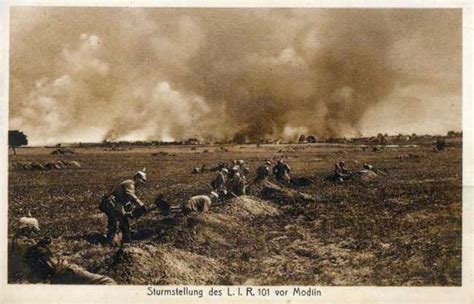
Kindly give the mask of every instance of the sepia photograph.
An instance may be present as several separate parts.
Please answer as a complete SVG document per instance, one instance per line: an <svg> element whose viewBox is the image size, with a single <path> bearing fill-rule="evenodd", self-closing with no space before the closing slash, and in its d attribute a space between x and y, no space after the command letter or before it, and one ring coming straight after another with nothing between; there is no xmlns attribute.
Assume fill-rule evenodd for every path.
<svg viewBox="0 0 474 304"><path fill-rule="evenodd" d="M181 286L183 295L192 295L194 286L306 286L294 291L300 296L317 296L316 286L462 287L463 277L463 111L463 12L462 8L285 8L10 6L9 10L8 133L7 284ZM147 291L155 295L166 291L150 287Z"/></svg>

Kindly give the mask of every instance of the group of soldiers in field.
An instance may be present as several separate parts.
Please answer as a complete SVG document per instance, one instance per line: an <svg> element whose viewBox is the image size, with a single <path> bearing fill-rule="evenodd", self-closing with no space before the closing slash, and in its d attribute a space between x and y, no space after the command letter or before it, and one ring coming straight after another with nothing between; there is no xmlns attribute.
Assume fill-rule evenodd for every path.
<svg viewBox="0 0 474 304"><path fill-rule="evenodd" d="M250 170L247 164L244 160L235 160L229 163L221 162L211 170L217 173L210 183L210 192L207 194L197 195L184 202L178 207L185 216L194 212L206 212L213 204L220 203L224 203L226 199L246 195L248 186L255 183L268 179L272 173L277 181L283 184L289 185L291 167L280 158L272 168L272 162L268 160L256 169L256 177L250 185L247 180ZM114 186L109 193L104 196L99 205L100 210L107 215L107 242L113 243L117 233L117 228L119 228L122 234L122 243L126 243L131 241L131 233L129 219L134 218L138 218L149 211L141 200L137 196L135 190L139 187L147 182L147 177L145 169L136 172L132 179L126 180ZM164 201L158 199L154 202L160 210L165 213L171 211L172 207Z"/></svg>
<svg viewBox="0 0 474 304"><path fill-rule="evenodd" d="M250 171L244 160L234 160L232 163L228 164L221 162L216 169L217 173L215 177L211 182L211 188L223 199L227 196L233 197L245 195L247 187L260 181L267 180L272 173L275 177L276 181L289 186L291 167L281 159L272 167L272 163L269 159L256 169L256 176L252 183L247 182L248 175Z"/></svg>
<svg viewBox="0 0 474 304"><path fill-rule="evenodd" d="M214 204L224 204L226 199L246 195L247 187L269 179L273 175L276 181L283 185L290 185L291 179L291 168L282 158L275 163L268 159L255 169L255 178L251 183L247 181L250 170L246 162L242 160L235 160L228 163L222 162L212 169L216 174L210 183L210 188L209 194L197 195L182 203L178 208L184 215L196 212L205 212ZM12 250L22 256L29 263L31 268L40 273L46 274L50 282L83 284L116 284L111 278L91 273L76 265L54 257L49 247L49 241L42 240L38 242L27 242L29 236L38 231L39 227L37 220L31 217L24 217L19 220L18 230L12 242ZM112 244L118 243L122 244L131 242L132 238L129 219L137 219L149 211L145 205L136 194L136 189L147 183L146 168L136 172L132 177L115 185L104 195L99 204L99 209L107 216L107 227L106 242ZM338 181L343 181L352 177L353 173L347 169L344 162L335 163L334 177ZM165 214L173 208L159 197L155 202L157 208ZM373 170L372 166L364 163L364 169ZM119 238L118 229L122 234Z"/></svg>

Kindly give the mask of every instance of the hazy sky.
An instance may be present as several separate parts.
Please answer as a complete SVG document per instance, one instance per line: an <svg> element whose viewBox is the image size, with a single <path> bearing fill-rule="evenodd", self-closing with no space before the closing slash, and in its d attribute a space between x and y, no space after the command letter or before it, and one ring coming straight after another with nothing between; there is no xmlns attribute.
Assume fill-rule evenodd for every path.
<svg viewBox="0 0 474 304"><path fill-rule="evenodd" d="M293 138L299 134L314 134L320 137L366 135L380 133L441 133L461 129L462 35L461 10L435 9L202 9L118 8L48 8L19 7L11 9L10 60L10 128L24 131L33 145L69 141L180 139L195 137L214 139L232 138L238 132L250 138Z"/></svg>

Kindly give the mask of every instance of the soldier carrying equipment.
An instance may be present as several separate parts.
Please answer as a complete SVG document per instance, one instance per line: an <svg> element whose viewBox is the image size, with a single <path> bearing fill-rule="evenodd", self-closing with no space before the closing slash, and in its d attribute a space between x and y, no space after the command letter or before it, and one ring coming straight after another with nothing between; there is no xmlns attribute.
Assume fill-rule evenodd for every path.
<svg viewBox="0 0 474 304"><path fill-rule="evenodd" d="M125 180L114 187L109 194L103 197L99 206L99 209L107 215L108 223L107 242L113 242L117 229L117 223L122 233L122 238L123 242L131 242L131 235L129 223L129 218L135 218L145 213L146 211L146 207L136 195L134 190L137 186L145 184L147 180L145 169L139 171L134 175L133 180Z"/></svg>

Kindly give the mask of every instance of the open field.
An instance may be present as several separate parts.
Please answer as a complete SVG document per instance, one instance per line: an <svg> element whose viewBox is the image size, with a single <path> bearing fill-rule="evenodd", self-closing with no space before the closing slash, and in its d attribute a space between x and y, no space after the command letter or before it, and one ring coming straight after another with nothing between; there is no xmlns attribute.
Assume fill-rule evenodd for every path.
<svg viewBox="0 0 474 304"><path fill-rule="evenodd" d="M393 147L377 153L357 146L315 145L256 145L227 146L228 153L215 146L199 146L192 150L190 146L137 148L124 151L106 151L101 148L77 148L73 155L50 155L53 149L41 148L19 149L18 155L10 156L9 187L9 236L12 232L14 220L29 211L40 220L41 236L52 236L54 249L57 254L94 272L108 275L121 284L176 284L327 285L454 285L461 286L462 150L460 146L436 153L429 147ZM258 189L250 189L251 196L230 200L226 206L214 206L209 213L185 217L177 214L165 217L155 211L131 223L136 231L134 242L121 249L100 244L98 236L106 231L106 219L97 208L98 201L112 184L131 177L136 170L147 167L149 183L138 191L139 197L150 206L157 194L163 193L170 202L177 204L193 195L208 193L213 173L191 174L192 168L206 164L212 166L222 160L243 159L249 162L251 173L249 180L253 180L254 170L264 159L285 156L293 171L293 177L306 177L312 182L294 189L315 196L314 202L261 199ZM360 169L365 161L387 174L368 181L356 180L336 184L327 178L332 173L334 163L344 159L350 169ZM13 168L12 164L19 161L43 162L62 159L77 160L83 167L76 169L33 171ZM9 269L9 282L28 282L15 274L14 269ZM396 156L409 154L413 156L400 160ZM160 151L171 153L167 155L151 155Z"/></svg>

